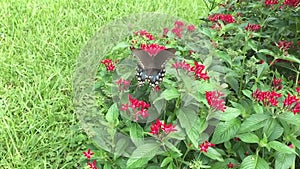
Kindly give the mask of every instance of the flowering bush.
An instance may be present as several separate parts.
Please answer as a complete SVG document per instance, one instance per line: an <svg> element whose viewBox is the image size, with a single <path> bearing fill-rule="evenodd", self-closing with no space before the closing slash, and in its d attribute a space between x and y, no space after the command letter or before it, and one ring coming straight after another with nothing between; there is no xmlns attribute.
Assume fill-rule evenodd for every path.
<svg viewBox="0 0 300 169"><path fill-rule="evenodd" d="M154 34L145 30L138 30L133 32L132 36L116 46L101 63L95 88L99 92L99 98L107 98L98 104L106 120L101 122L106 126L101 132L105 133L105 137L94 139L95 143L100 149L94 149L95 154L102 154L101 158L91 158L92 153L88 150L84 155L90 168L96 168L100 166L122 168L239 168L243 169L260 168L300 168L298 157L300 146L299 136L300 120L300 72L299 1L266 1L230 1L219 5L219 11L208 16L207 23L203 23L198 30L194 25L187 25L183 22L176 21L173 28L166 28L161 30L161 34ZM136 67L138 62L131 54L131 49L141 49L153 57L162 50L176 49L175 57L166 64L166 70L163 71L164 77L159 85L152 87L147 83L139 84L136 75Z"/></svg>

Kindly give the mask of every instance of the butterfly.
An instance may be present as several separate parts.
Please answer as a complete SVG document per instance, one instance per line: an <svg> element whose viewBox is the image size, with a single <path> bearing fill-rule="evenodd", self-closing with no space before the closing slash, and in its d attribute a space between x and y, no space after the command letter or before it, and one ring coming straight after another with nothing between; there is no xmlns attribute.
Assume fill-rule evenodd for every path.
<svg viewBox="0 0 300 169"><path fill-rule="evenodd" d="M137 57L138 61L136 72L136 76L139 84L139 86L141 86L146 82L148 82L152 87L156 87L162 82L166 72L165 66L168 61L173 57L174 57L176 51L174 48L170 48L161 51L156 54L151 56L149 53L141 49L132 49L132 52L135 57Z"/></svg>

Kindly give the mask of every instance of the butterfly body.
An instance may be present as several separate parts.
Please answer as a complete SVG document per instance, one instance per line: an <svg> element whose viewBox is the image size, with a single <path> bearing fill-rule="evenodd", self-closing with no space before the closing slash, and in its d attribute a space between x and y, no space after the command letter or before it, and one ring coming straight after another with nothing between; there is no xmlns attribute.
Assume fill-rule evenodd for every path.
<svg viewBox="0 0 300 169"><path fill-rule="evenodd" d="M175 49L169 49L163 50L157 53L157 55L150 56L147 52L141 49L132 49L133 53L138 59L138 66L136 70L137 71L136 76L138 80L138 82L140 86L147 82L153 87L157 86L162 82L166 72L165 65L169 59L173 57L175 53Z"/></svg>

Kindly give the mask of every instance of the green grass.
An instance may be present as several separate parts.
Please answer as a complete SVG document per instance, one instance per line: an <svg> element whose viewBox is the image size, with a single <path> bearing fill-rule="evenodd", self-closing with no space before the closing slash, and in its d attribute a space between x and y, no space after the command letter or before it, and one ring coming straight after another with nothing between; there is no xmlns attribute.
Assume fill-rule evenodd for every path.
<svg viewBox="0 0 300 169"><path fill-rule="evenodd" d="M197 25L199 22L198 18L207 12L202 3L191 0L182 1L178 0L133 0L121 1L117 0L83 1L60 0L54 1L47 0L33 1L18 0L13 3L8 0L1 0L0 5L0 34L4 35L4 38L0 36L0 160L0 168L20 168L24 169L43 168L76 168L88 141L77 120L76 115L73 111L72 75L75 68L76 61L81 49L99 28L115 19L131 14L149 11L156 11L181 17Z"/></svg>

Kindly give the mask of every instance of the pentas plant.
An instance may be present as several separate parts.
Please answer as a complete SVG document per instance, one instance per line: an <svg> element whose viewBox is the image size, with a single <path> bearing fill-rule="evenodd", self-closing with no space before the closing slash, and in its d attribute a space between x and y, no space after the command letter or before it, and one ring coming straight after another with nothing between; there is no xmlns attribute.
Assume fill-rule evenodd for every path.
<svg viewBox="0 0 300 169"><path fill-rule="evenodd" d="M226 91L217 80L220 74L214 75L213 48L205 48L210 52L201 58L198 50L187 46L199 42L188 41L188 45L184 44L189 40L203 36L203 40L210 45L209 40L199 33L198 29L193 25L187 25L181 21L174 21L174 28L164 28L160 34L153 34L144 29L133 32L132 36L116 46L113 51L108 53L107 57L101 61L99 68L95 90L99 91L99 97L103 97L107 106L106 111L102 109L107 122L102 122L106 126L102 132L107 134L103 141L96 140L95 144L103 148L112 147L106 156L107 160L97 160L97 165L110 166L115 165L119 168L138 168L152 166L163 168L185 168L201 162L203 158L221 159L221 152L216 150L217 145L210 141L210 137L220 118L221 114L233 108L225 106L225 99ZM146 78L147 72L146 68L151 69L153 65L148 66L146 62L141 64L143 57L149 57L148 59L158 59L157 63L161 63L161 70L153 69L159 73L153 75L159 82L154 87L150 85L151 78ZM134 57L132 51L137 49L149 53L140 58ZM172 56L162 63L157 57L167 57L158 53L168 50L165 54ZM93 167L93 162L88 161L89 167ZM84 152L85 156L90 157L89 152ZM138 81L142 79L146 79L142 84ZM223 66L215 64L221 68Z"/></svg>
<svg viewBox="0 0 300 169"><path fill-rule="evenodd" d="M99 157L96 163L107 167L116 166L120 168L209 168L217 169L228 168L254 169L259 168L299 168L300 129L300 69L299 6L299 1L239 1L233 0L219 5L219 10L204 19L208 23L202 24L199 29L193 25L187 25L181 21L176 21L172 28L163 28L159 34L152 33L145 30L137 30L129 37L115 47L107 55L100 66L95 87L101 97L105 98L99 105L106 121L100 121L104 125L101 137L95 139L95 144L108 152L104 155L105 159ZM162 64L157 67L151 62L161 51L166 51L161 59L157 58L157 64ZM149 57L145 59L132 56L133 51L144 53Z"/></svg>
<svg viewBox="0 0 300 169"><path fill-rule="evenodd" d="M219 6L219 10L211 14L205 19L207 27L201 26L201 32L209 37L216 48L218 56L226 66L224 81L228 84L231 91L226 97L227 101L226 107L233 107L236 111L236 116L231 119L225 119L217 125L211 141L218 146L223 145L222 149L228 158L211 165L212 168L298 168L300 167L299 154L300 144L299 140L300 136L299 129L300 125L299 108L300 106L299 101L300 53L299 10L300 1L287 0L277 1L270 0L256 1L235 1L227 1Z"/></svg>

